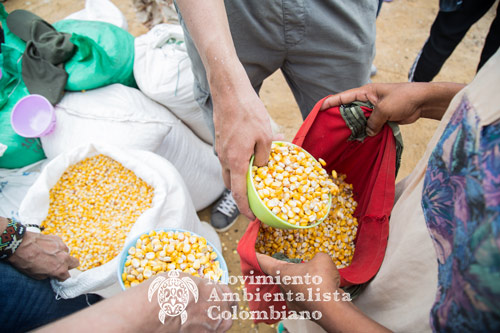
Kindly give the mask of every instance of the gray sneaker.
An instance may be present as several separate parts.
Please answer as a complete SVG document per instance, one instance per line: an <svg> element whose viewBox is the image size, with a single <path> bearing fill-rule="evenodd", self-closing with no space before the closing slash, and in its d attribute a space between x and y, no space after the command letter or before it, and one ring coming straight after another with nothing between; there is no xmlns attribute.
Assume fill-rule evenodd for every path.
<svg viewBox="0 0 500 333"><path fill-rule="evenodd" d="M235 222L240 213L232 195L229 189L225 189L222 195L214 205L211 211L211 225L219 232L224 232L228 230Z"/></svg>

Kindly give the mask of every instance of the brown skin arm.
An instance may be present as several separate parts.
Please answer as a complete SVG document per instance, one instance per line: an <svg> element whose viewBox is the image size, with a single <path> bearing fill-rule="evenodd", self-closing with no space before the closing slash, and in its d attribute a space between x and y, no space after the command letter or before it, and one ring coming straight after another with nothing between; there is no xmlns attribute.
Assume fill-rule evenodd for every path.
<svg viewBox="0 0 500 333"><path fill-rule="evenodd" d="M246 174L251 156L255 155L255 164L259 166L265 165L268 160L273 137L269 115L263 103L255 92L243 66L237 57L230 31L223 0L178 0L177 4L205 67L212 97L215 132L215 148L222 166L223 177L226 187L230 189L241 213L252 220L255 218L249 207L246 189Z"/></svg>
<svg viewBox="0 0 500 333"><path fill-rule="evenodd" d="M69 255L69 249L59 237L54 235L46 235L27 231L24 235L23 240L13 255L7 259L16 269L29 276L36 279L54 278L63 281L70 277L69 270L78 267L79 260ZM0 216L0 233L3 233L8 223L6 218Z"/></svg>
<svg viewBox="0 0 500 333"><path fill-rule="evenodd" d="M196 303L191 293L189 297L189 302L186 308L187 316L186 322L181 325L181 316L165 316L165 324L161 323L159 319L160 308L157 297L158 289L149 303L148 296L148 289L154 278L150 279L115 296L99 302L89 307L41 328L35 332L80 332L84 333L105 331L126 333L145 332L224 332L231 328L232 320L212 319L207 314L211 306L220 306L220 311L229 311L235 302L222 301L224 293L231 293L229 286L212 283L207 280L181 273L180 278L188 276L196 283L199 293L199 298ZM208 301L215 289L219 300Z"/></svg>
<svg viewBox="0 0 500 333"><path fill-rule="evenodd" d="M390 332L389 330L371 319L365 315L354 305L349 301L342 301L341 295L345 292L339 287L340 281L340 276L336 267L329 255L322 253L318 253L312 260L306 263L294 264L275 259L269 256L261 254L257 254L257 259L262 270L268 275L277 277L279 275L283 282L283 277L288 276L317 276L321 277L321 283L312 285L302 284L291 284L281 285L282 290L286 294L290 292L294 295L301 294L307 295L307 288L313 288L316 294L318 288L320 294L327 293L331 294L337 292L339 296L337 300L333 296L331 301L310 301L306 300L302 302L295 301L286 303L290 309L297 311L310 311L308 312L318 311L322 314L321 319L316 322L324 329L329 332Z"/></svg>
<svg viewBox="0 0 500 333"><path fill-rule="evenodd" d="M445 112L451 100L465 85L454 83L433 83L372 83L331 96L325 100L321 108L323 110L336 106L350 103L356 101L369 102L374 105L374 110L368 120L366 132L370 136L377 135L387 121L393 121L402 124L409 124L414 122L420 118L426 118L440 120Z"/></svg>

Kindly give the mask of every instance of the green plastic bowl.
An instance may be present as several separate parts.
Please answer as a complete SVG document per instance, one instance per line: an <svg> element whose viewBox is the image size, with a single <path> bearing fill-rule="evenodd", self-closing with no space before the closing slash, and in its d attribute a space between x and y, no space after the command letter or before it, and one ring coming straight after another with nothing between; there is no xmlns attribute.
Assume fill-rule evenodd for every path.
<svg viewBox="0 0 500 333"><path fill-rule="evenodd" d="M256 217L262 222L272 227L282 229L306 229L315 227L321 223L328 215L331 208L331 193L329 196L328 210L324 217L318 220L313 224L305 226L291 224L275 215L263 202L258 194L253 181L252 173L252 169L254 158L252 155L247 174L247 192L250 208ZM312 155L302 148L289 142L275 141L272 143L281 143L297 147L315 160L316 160Z"/></svg>

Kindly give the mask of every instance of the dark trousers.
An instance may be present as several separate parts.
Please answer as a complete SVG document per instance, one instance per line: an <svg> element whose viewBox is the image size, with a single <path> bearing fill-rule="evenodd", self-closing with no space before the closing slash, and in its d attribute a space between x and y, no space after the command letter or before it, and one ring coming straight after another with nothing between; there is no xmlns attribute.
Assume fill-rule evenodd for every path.
<svg viewBox="0 0 500 333"><path fill-rule="evenodd" d="M72 299L64 299L58 298L52 289L49 279L41 280L35 280L19 272L8 263L0 261L0 332L7 332L11 333L28 331L40 326L51 322L77 311L85 308L101 300L100 296L93 294L82 295Z"/></svg>
<svg viewBox="0 0 500 333"><path fill-rule="evenodd" d="M419 82L429 82L437 75L445 62L463 38L472 25L478 21L491 7L496 0L464 0L462 6L455 11L449 12L440 11L431 27L430 34L421 52L410 71L409 76L410 81ZM500 6L498 6L496 16L490 27L489 33L486 38L477 69L478 71L484 64L496 51L500 45L500 21L499 12Z"/></svg>
<svg viewBox="0 0 500 333"><path fill-rule="evenodd" d="M0 44L4 43L4 33L2 27L0 27ZM0 46L0 54L1 52L1 44Z"/></svg>

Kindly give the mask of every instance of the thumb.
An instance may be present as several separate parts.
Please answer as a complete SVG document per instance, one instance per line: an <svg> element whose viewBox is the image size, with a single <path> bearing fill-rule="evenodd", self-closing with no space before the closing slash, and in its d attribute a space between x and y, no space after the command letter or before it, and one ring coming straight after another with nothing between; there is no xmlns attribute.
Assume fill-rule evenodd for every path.
<svg viewBox="0 0 500 333"><path fill-rule="evenodd" d="M384 125L389 119L389 117L383 113L378 110L380 109L375 106L367 122L366 132L368 136L374 136L378 134L381 130Z"/></svg>
<svg viewBox="0 0 500 333"><path fill-rule="evenodd" d="M280 271L283 264L287 264L287 263L277 259L273 258L270 256L258 253L256 253L258 263L263 272L271 276L278 276L277 271Z"/></svg>

